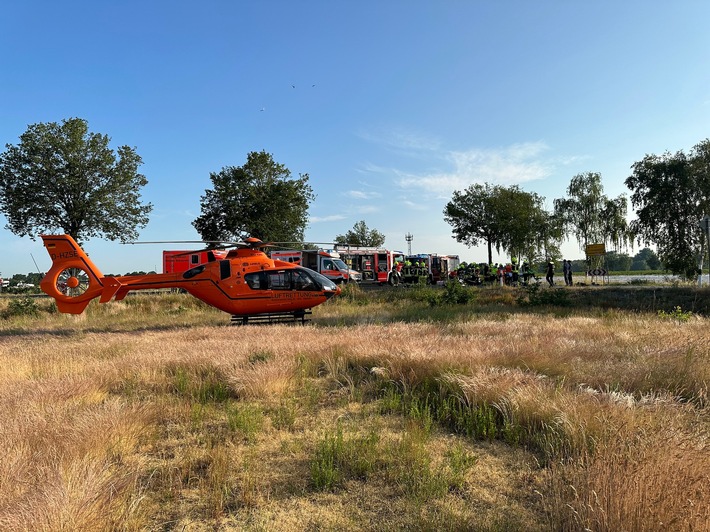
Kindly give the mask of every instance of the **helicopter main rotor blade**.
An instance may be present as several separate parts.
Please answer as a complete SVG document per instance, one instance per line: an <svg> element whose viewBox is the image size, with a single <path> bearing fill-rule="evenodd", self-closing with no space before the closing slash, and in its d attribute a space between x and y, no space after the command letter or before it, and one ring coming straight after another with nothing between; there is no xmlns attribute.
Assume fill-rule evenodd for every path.
<svg viewBox="0 0 710 532"><path fill-rule="evenodd" d="M230 245L241 244L244 242L238 242L221 240L217 241L193 240L173 240L171 241L139 241L129 242L123 243L132 245L137 244L154 244L177 243L204 244L219 244Z"/></svg>

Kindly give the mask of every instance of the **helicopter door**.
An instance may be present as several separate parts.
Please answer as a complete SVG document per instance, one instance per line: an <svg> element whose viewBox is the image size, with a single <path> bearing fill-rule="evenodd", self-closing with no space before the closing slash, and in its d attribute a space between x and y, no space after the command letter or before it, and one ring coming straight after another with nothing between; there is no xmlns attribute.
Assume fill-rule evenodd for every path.
<svg viewBox="0 0 710 532"><path fill-rule="evenodd" d="M221 260L220 263L220 280L224 280L230 277L231 275L231 264L229 260Z"/></svg>

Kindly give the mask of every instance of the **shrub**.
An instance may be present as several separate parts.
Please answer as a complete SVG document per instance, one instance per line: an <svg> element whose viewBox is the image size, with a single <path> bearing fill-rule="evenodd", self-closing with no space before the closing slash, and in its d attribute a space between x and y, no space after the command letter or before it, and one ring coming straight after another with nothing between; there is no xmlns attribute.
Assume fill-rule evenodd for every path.
<svg viewBox="0 0 710 532"><path fill-rule="evenodd" d="M467 304L473 300L475 296L474 291L455 280L450 280L444 287L443 291L431 289L426 294L426 300L431 307L442 305L463 305Z"/></svg>
<svg viewBox="0 0 710 532"><path fill-rule="evenodd" d="M355 282L349 282L341 285L341 294L336 300L358 305L366 305L369 301L368 296L362 288Z"/></svg>
<svg viewBox="0 0 710 532"><path fill-rule="evenodd" d="M35 317L39 315L39 307L36 301L32 298L28 297L23 297L25 298L12 299L9 303L4 317L8 318L14 316L28 316Z"/></svg>
<svg viewBox="0 0 710 532"><path fill-rule="evenodd" d="M661 310L658 311L658 316L662 318L667 319L675 320L679 322L687 322L693 315L692 311L683 311L680 306L676 306L672 311L668 312Z"/></svg>
<svg viewBox="0 0 710 532"><path fill-rule="evenodd" d="M571 306L571 301L568 292L564 289L553 289L541 288L540 284L535 283L522 288L522 292L517 299L518 304L532 306L542 306L546 305L553 306Z"/></svg>

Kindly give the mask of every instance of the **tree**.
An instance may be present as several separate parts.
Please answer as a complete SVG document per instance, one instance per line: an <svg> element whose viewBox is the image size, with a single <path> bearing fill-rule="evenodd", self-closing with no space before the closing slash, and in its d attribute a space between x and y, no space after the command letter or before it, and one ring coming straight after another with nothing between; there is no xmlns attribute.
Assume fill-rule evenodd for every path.
<svg viewBox="0 0 710 532"><path fill-rule="evenodd" d="M452 227L453 234L456 240L470 247L483 243L487 244L488 262L492 264L492 250L494 245L499 248L502 237L500 229L494 216L494 207L491 198L494 189L489 183L482 184L472 184L464 192L454 191L451 201L446 204L444 211L444 218Z"/></svg>
<svg viewBox="0 0 710 532"><path fill-rule="evenodd" d="M363 219L355 224L352 230L348 230L345 235L337 235L335 238L335 242L341 244L349 244L354 246L375 247L380 247L384 245L385 241L385 235L375 229L369 229Z"/></svg>
<svg viewBox="0 0 710 532"><path fill-rule="evenodd" d="M614 199L609 199L603 192L600 173L589 172L574 176L567 189L568 198L554 200L555 213L563 220L565 231L572 234L577 238L581 250L585 250L588 244L602 243L608 244L616 250L628 244L630 234L626 220L627 206L626 196L622 195Z"/></svg>
<svg viewBox="0 0 710 532"><path fill-rule="evenodd" d="M631 269L633 259L629 255L625 253L619 253L612 251L606 253L605 258L606 269L607 268L612 271L627 271Z"/></svg>
<svg viewBox="0 0 710 532"><path fill-rule="evenodd" d="M127 146L118 147L117 154L109 148L110 137L89 131L87 121L79 118L70 118L59 124L54 122L33 124L21 135L19 145L6 145L7 150L0 155L0 209L9 221L5 227L17 235L31 237L60 230L79 241L92 237L99 237L126 242L137 239L139 229L147 224L152 204L140 204L140 190L147 182L145 176L136 172L142 161L134 149Z"/></svg>
<svg viewBox="0 0 710 532"><path fill-rule="evenodd" d="M306 225L309 205L315 198L310 186L308 174L301 174L298 179L291 179L291 172L283 165L275 162L271 154L263 151L249 153L245 165L240 167L226 166L220 172L209 174L214 188L206 190L200 201L202 214L193 221L193 225L204 240L239 240L252 236L263 240L288 241L302 241Z"/></svg>
<svg viewBox="0 0 710 532"><path fill-rule="evenodd" d="M557 257L559 253L559 244L562 234L560 221L544 209L544 198L535 193L525 192L515 185L508 187L494 187L491 197L493 208L497 222L502 228L500 246L509 253L511 257L519 258L524 257L532 262L541 258Z"/></svg>
<svg viewBox="0 0 710 532"><path fill-rule="evenodd" d="M638 263L642 267L636 268L631 265L631 269L646 269L657 270L661 268L661 264L660 260L655 252L647 247L640 250L633 258L633 263Z"/></svg>
<svg viewBox="0 0 710 532"><path fill-rule="evenodd" d="M472 184L464 192L454 191L452 199L444 208L444 218L453 228L454 238L470 247L483 243L487 245L488 261L492 263L492 251L494 246L499 253L502 248L513 256L523 255L531 259L542 250L553 245L555 233L551 219L542 206L544 199L536 194L524 192L516 186L509 187L495 186L487 184Z"/></svg>
<svg viewBox="0 0 710 532"><path fill-rule="evenodd" d="M639 241L656 244L658 256L664 267L676 274L683 274L692 278L697 272L699 259L704 253L704 234L697 224L704 214L710 214L710 140L706 139L694 147L688 156L682 151L672 154L667 152L660 156L648 155L632 165L633 174L626 179L625 183L632 192L631 201L636 210L637 219L632 222L633 231Z"/></svg>

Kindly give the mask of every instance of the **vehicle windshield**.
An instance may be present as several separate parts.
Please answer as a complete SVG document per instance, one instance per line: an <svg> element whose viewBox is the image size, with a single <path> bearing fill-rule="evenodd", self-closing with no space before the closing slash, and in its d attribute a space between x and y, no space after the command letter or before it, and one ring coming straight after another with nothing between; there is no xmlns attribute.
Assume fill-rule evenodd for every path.
<svg viewBox="0 0 710 532"><path fill-rule="evenodd" d="M350 269L348 267L342 260L338 259L333 259L333 262L338 269L341 270L346 270Z"/></svg>

